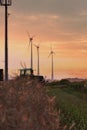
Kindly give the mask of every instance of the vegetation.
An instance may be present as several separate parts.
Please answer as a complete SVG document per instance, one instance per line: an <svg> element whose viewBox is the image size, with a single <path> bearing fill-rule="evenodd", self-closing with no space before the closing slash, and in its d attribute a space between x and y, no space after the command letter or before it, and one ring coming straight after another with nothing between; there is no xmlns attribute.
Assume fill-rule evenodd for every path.
<svg viewBox="0 0 87 130"><path fill-rule="evenodd" d="M27 129L34 130L87 130L87 93L86 82L74 82L72 83L66 80L56 81L49 83L44 84L28 78L19 78L6 82L0 82L0 129L3 130L23 130Z"/></svg>
<svg viewBox="0 0 87 130"><path fill-rule="evenodd" d="M54 109L55 102L55 98L53 97L48 97L45 87L42 83L38 83L37 81L31 80L31 82L29 78L21 78L6 82L0 82L0 130L59 130L60 128L59 115Z"/></svg>
<svg viewBox="0 0 87 130"><path fill-rule="evenodd" d="M61 111L60 116L61 114L61 119L62 125L67 125L67 130L69 130L69 128L72 124L74 125L73 130L87 130L87 88L83 87L85 86L85 82L75 82L71 83L65 80L62 80L62 82L56 82L55 85L49 87L48 91L50 96L56 96L56 109L58 110L60 109Z"/></svg>

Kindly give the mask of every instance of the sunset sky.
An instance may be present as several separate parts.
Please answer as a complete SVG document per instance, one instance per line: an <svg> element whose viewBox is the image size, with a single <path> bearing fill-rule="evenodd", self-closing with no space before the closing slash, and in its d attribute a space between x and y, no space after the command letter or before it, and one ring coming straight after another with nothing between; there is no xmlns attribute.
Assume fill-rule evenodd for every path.
<svg viewBox="0 0 87 130"><path fill-rule="evenodd" d="M8 20L9 20L9 69L9 75L10 75L15 72L15 69L17 69L21 68L20 62L25 63L27 67L30 67L30 54L29 39L27 34L27 30L29 32L31 36L35 35L33 42L35 44L41 43L40 44L40 73L48 77L46 78L50 78L51 74L51 57L48 57L48 56L50 52L50 47L52 46L54 53L55 51L54 60L54 74L56 79L72 77L87 78L87 0L12 0L12 5L9 9L9 13L10 13ZM0 68L4 68L4 7L0 7ZM34 65L35 75L37 72L37 51L35 47L33 47L34 57Z"/></svg>

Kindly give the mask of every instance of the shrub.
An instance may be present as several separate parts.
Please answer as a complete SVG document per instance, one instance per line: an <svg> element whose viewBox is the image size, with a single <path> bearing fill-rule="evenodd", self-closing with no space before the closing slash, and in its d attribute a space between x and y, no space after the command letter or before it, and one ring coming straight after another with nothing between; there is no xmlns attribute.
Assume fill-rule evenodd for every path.
<svg viewBox="0 0 87 130"><path fill-rule="evenodd" d="M46 95L46 90L44 85L33 80L31 81L27 78L25 78L27 79L21 78L10 81L1 83L0 86L0 130L59 130L59 117L58 113L54 110L55 101L55 97L48 97L47 93Z"/></svg>
<svg viewBox="0 0 87 130"><path fill-rule="evenodd" d="M66 79L62 79L62 81L61 79L59 83L62 85L70 85L72 83L70 81Z"/></svg>

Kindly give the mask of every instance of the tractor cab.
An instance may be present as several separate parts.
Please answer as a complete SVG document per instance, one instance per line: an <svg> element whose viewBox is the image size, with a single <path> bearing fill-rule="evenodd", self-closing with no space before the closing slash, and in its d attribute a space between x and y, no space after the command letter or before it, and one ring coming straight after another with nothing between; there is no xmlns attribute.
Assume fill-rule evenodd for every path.
<svg viewBox="0 0 87 130"><path fill-rule="evenodd" d="M32 68L22 68L24 69L20 69L20 77L25 76L33 76L33 72Z"/></svg>

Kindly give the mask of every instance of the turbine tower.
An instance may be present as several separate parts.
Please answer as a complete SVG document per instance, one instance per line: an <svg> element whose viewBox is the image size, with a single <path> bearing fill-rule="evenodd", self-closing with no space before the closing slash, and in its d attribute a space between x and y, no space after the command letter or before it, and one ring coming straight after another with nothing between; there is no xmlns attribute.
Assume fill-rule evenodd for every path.
<svg viewBox="0 0 87 130"><path fill-rule="evenodd" d="M29 32L28 34L29 40L29 46L31 46L31 66L30 64L32 71L33 69L33 41L32 43L33 39L34 36L30 36Z"/></svg>
<svg viewBox="0 0 87 130"><path fill-rule="evenodd" d="M55 79L54 78L54 54L55 54L53 50L52 51L52 47L49 55L50 57L51 55L51 80Z"/></svg>
<svg viewBox="0 0 87 130"><path fill-rule="evenodd" d="M37 49L37 74L39 77L40 72L39 61L39 43L38 45L34 45Z"/></svg>

